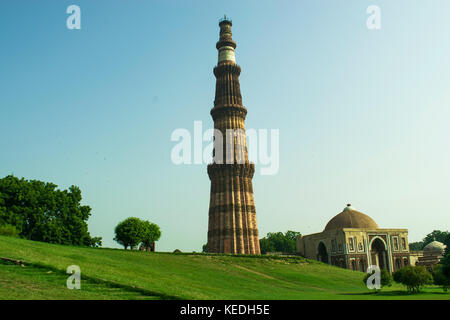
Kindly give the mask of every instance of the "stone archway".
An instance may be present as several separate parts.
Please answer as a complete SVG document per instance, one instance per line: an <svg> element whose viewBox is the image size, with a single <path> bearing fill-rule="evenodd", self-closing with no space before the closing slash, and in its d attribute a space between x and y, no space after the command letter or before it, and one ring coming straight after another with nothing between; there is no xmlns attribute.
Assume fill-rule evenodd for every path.
<svg viewBox="0 0 450 320"><path fill-rule="evenodd" d="M320 242L318 248L317 260L325 263L329 263L329 260L327 251L326 247L323 242Z"/></svg>
<svg viewBox="0 0 450 320"><path fill-rule="evenodd" d="M400 270L402 267L402 260L400 258L396 258L395 261L395 271Z"/></svg>
<svg viewBox="0 0 450 320"><path fill-rule="evenodd" d="M389 266L387 250L386 245L382 239L377 237L372 242L370 248L371 251L372 265L377 265L380 269L384 269L389 270Z"/></svg>
<svg viewBox="0 0 450 320"><path fill-rule="evenodd" d="M366 272L365 262L364 259L360 259L359 262L359 271L364 272Z"/></svg>

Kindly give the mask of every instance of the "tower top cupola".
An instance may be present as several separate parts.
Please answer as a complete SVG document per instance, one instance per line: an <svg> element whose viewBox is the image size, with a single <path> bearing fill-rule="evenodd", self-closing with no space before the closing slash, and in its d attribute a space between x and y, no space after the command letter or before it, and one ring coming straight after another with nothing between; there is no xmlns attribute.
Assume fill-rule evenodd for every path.
<svg viewBox="0 0 450 320"><path fill-rule="evenodd" d="M232 32L231 28L232 26L232 22L225 14L224 18L220 19L219 23L220 31L220 36L219 41L215 44L218 51L218 64L226 63L227 62L235 64L235 54L236 42L232 38Z"/></svg>

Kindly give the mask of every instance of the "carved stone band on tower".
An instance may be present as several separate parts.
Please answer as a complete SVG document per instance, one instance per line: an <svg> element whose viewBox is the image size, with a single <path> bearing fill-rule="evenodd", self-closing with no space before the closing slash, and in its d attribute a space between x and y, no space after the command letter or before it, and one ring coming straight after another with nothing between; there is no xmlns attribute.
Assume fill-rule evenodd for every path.
<svg viewBox="0 0 450 320"><path fill-rule="evenodd" d="M249 162L248 156L244 122L247 112L246 108L242 104L242 99L240 91L239 76L242 69L235 63L235 53L236 43L232 38L232 21L225 18L219 23L220 29L220 38L216 45L218 52L218 64L214 69L214 74L216 78L216 89L214 105L211 111L211 115L214 121L214 128L221 131L222 139L215 137L214 156L218 148L222 148L221 159L214 158L213 163L208 165L208 173L211 183L208 236L208 252L217 253L248 254L260 254L260 250L252 183L255 168L254 164ZM226 134L229 129L233 129L234 135Z"/></svg>

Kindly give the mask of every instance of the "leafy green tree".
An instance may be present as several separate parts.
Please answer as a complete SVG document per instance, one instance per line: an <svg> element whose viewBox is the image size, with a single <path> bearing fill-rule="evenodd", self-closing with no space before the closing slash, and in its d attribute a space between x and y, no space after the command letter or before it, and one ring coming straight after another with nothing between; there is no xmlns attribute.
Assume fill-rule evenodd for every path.
<svg viewBox="0 0 450 320"><path fill-rule="evenodd" d="M409 293L415 293L419 292L422 286L426 285L433 284L433 278L431 273L427 271L425 267L419 266L407 266L399 270L394 273L393 276L394 281L402 284L406 286Z"/></svg>
<svg viewBox="0 0 450 320"><path fill-rule="evenodd" d="M381 269L380 272L380 284L381 288L385 287L389 287L392 286L392 281L393 279L391 275L387 270L383 269ZM365 285L367 285L367 281L370 276L374 273L375 273L375 269L372 273L368 273L364 276L363 281Z"/></svg>
<svg viewBox="0 0 450 320"><path fill-rule="evenodd" d="M450 279L450 253L446 253L448 254L441 260L442 270L443 274Z"/></svg>
<svg viewBox="0 0 450 320"><path fill-rule="evenodd" d="M267 238L263 238L259 240L260 242L260 249L262 254L266 254L268 252L275 252L276 250L273 242Z"/></svg>
<svg viewBox="0 0 450 320"><path fill-rule="evenodd" d="M0 223L12 225L18 230L20 237L32 240L71 245L84 245L88 246L97 245L101 245L101 238L92 238L88 231L87 221L91 214L91 208L80 204L82 199L81 191L77 186L72 186L67 190L58 190L56 184L33 180L20 179L14 176L10 175L0 180Z"/></svg>
<svg viewBox="0 0 450 320"><path fill-rule="evenodd" d="M446 231L434 230L434 231L428 234L423 240L423 247L435 240L440 242L445 243L447 240L447 238L450 234L448 231Z"/></svg>
<svg viewBox="0 0 450 320"><path fill-rule="evenodd" d="M208 251L208 244L207 243L202 246L202 251L203 253L207 253Z"/></svg>
<svg viewBox="0 0 450 320"><path fill-rule="evenodd" d="M285 233L285 237L289 240L294 242L295 245L296 241L296 240L298 236L301 236L301 233L300 232L292 231L288 231ZM295 251L295 247L294 245L294 249Z"/></svg>
<svg viewBox="0 0 450 320"><path fill-rule="evenodd" d="M422 250L424 246L424 242L422 241L418 241L420 242L415 242L409 243L409 247L410 251L418 251Z"/></svg>
<svg viewBox="0 0 450 320"><path fill-rule="evenodd" d="M433 266L433 273L432 271L433 280L435 285L442 286L444 292L447 292L450 287L450 276L448 276L444 273L443 268L444 270L444 266L440 264Z"/></svg>
<svg viewBox="0 0 450 320"><path fill-rule="evenodd" d="M146 232L145 227L143 221L138 218L134 217L129 217L118 224L115 228L115 236L114 240L120 244L124 246L124 250L130 247L130 249L136 248L142 241L143 234Z"/></svg>
<svg viewBox="0 0 450 320"><path fill-rule="evenodd" d="M445 238L443 243L444 243L445 246L446 244L446 248L445 255L449 255L450 253L450 234L448 234L446 238Z"/></svg>
<svg viewBox="0 0 450 320"><path fill-rule="evenodd" d="M443 243L447 245L447 251L448 253L450 242L450 232L446 231L435 230L430 233L426 235L422 241L414 242L410 243L409 246L410 250L417 251L423 250L424 247L428 244L435 240Z"/></svg>
<svg viewBox="0 0 450 320"><path fill-rule="evenodd" d="M148 252L151 246L152 246L154 242L160 239L161 235L160 227L157 225L148 221L142 221L143 229L143 231L141 237L141 241L145 248L146 248Z"/></svg>
<svg viewBox="0 0 450 320"><path fill-rule="evenodd" d="M296 238L302 234L299 232L292 231L288 231L284 234L281 232L272 233L268 233L265 238L260 239L260 245L261 253L266 254L264 253L271 252L285 252L292 253L296 251Z"/></svg>
<svg viewBox="0 0 450 320"><path fill-rule="evenodd" d="M92 237L90 241L87 245L93 247L101 247L102 245L102 237Z"/></svg>

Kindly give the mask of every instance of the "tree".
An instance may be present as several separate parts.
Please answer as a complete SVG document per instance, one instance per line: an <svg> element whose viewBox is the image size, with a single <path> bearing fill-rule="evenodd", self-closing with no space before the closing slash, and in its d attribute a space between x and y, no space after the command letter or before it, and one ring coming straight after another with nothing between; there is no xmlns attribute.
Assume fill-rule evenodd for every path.
<svg viewBox="0 0 450 320"><path fill-rule="evenodd" d="M294 242L295 243L296 243L297 237L302 235L301 234L300 232L292 231L288 231L285 233L285 237L290 240ZM295 250L295 247L294 248Z"/></svg>
<svg viewBox="0 0 450 320"><path fill-rule="evenodd" d="M425 267L419 266L407 266L397 271L393 275L393 279L397 282L402 284L406 286L409 293L415 293L419 292L422 286L432 284L433 282L433 278L430 272L427 271Z"/></svg>
<svg viewBox="0 0 450 320"><path fill-rule="evenodd" d="M262 254L266 254L268 252L275 252L276 250L273 242L267 238L263 238L259 240L260 242L260 250Z"/></svg>
<svg viewBox="0 0 450 320"><path fill-rule="evenodd" d="M389 287L392 285L392 280L393 280L391 275L387 270L383 269L381 269L380 272L380 284L381 288L386 287L386 286ZM364 276L363 281L365 285L367 285L367 281L369 277L375 273L375 271L374 269L372 273L368 273Z"/></svg>
<svg viewBox="0 0 450 320"><path fill-rule="evenodd" d="M423 250L424 247L428 244L435 240L443 243L448 246L447 247L447 251L448 253L450 242L450 232L446 231L435 230L430 233L426 235L422 241L414 242L410 243L409 246L410 250L414 251L418 251Z"/></svg>
<svg viewBox="0 0 450 320"><path fill-rule="evenodd" d="M299 232L292 231L288 231L284 234L281 232L272 233L268 233L265 238L260 239L260 245L261 253L266 254L264 253L271 252L285 252L292 253L296 251L296 238L302 234Z"/></svg>
<svg viewBox="0 0 450 320"><path fill-rule="evenodd" d="M129 217L118 224L115 228L115 236L114 240L125 247L123 248L126 249L129 247L132 249L138 246L141 241L146 230L143 221L138 218L134 217Z"/></svg>
<svg viewBox="0 0 450 320"><path fill-rule="evenodd" d="M207 253L208 251L208 244L207 243L203 245L202 248L202 253Z"/></svg>
<svg viewBox="0 0 450 320"><path fill-rule="evenodd" d="M420 242L415 242L409 243L409 247L410 251L418 251L422 250L424 246L424 242L422 241L418 241Z"/></svg>
<svg viewBox="0 0 450 320"><path fill-rule="evenodd" d="M446 253L448 254L442 259L440 263L442 264L442 271L444 275L450 279L450 253Z"/></svg>
<svg viewBox="0 0 450 320"><path fill-rule="evenodd" d="M7 224L15 227L21 237L26 239L60 244L93 246L101 245L101 238L92 238L88 231L87 221L91 214L91 207L81 205L81 191L77 186L72 186L67 190L58 190L56 184L34 180L26 180L10 175L0 180L0 224Z"/></svg>
<svg viewBox="0 0 450 320"><path fill-rule="evenodd" d="M423 247L435 240L440 242L445 243L447 240L447 238L450 234L448 231L446 231L434 230L434 231L428 234L423 240Z"/></svg>
<svg viewBox="0 0 450 320"><path fill-rule="evenodd" d="M443 268L444 270L444 266L440 264L434 266L432 272L433 280L435 285L442 286L444 292L447 292L450 287L450 276L448 276L444 273Z"/></svg>
<svg viewBox="0 0 450 320"><path fill-rule="evenodd" d="M444 240L444 245L446 245L445 255L449 255L450 253L450 233L449 233Z"/></svg>
<svg viewBox="0 0 450 320"><path fill-rule="evenodd" d="M161 232L159 226L149 221L143 221L142 220L143 230L141 237L141 241L145 248L146 248L148 252L152 246L153 246L154 242L158 240L161 236Z"/></svg>

